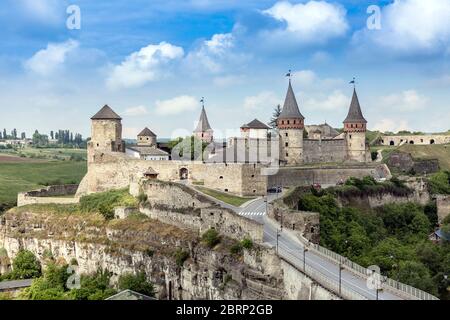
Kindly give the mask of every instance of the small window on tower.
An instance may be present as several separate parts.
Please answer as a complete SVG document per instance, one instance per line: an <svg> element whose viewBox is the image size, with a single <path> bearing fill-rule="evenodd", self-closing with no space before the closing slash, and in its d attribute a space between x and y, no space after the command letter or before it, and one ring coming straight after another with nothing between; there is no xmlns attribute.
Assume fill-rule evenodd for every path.
<svg viewBox="0 0 450 320"><path fill-rule="evenodd" d="M288 126L290 123L290 121L288 119L287 122Z"/></svg>
<svg viewBox="0 0 450 320"><path fill-rule="evenodd" d="M288 137L288 133L286 131L285 136Z"/></svg>
<svg viewBox="0 0 450 320"><path fill-rule="evenodd" d="M352 139L352 135L349 135L349 138Z"/></svg>
<svg viewBox="0 0 450 320"><path fill-rule="evenodd" d="M290 156L288 155L290 154L286 153L286 157Z"/></svg>
<svg viewBox="0 0 450 320"><path fill-rule="evenodd" d="M289 145L286 141L285 146L286 147L290 146Z"/></svg>

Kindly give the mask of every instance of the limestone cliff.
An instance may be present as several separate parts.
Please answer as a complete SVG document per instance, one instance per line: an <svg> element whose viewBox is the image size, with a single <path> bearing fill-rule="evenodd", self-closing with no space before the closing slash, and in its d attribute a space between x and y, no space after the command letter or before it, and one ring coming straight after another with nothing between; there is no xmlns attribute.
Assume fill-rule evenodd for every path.
<svg viewBox="0 0 450 320"><path fill-rule="evenodd" d="M221 243L212 250L200 242L196 233L171 226L140 216L133 217L123 220L106 221L100 216L65 212L65 206L28 206L13 209L0 217L0 247L5 249L11 261L21 248L30 250L43 262L50 251L55 259L64 259L67 263L76 258L79 268L79 273L94 273L98 268L107 269L113 274L112 281L116 281L120 274L143 270L156 285L159 299L168 299L169 289L175 299L281 299L283 295L283 281L278 259L272 259L272 266L262 264L260 256L262 251L268 250L258 246L250 252L245 253L248 257L230 254L230 247L235 241L223 237ZM189 251L189 258L181 265L176 261L175 254L177 250ZM244 263L250 259L252 265ZM4 268L7 262L2 259Z"/></svg>

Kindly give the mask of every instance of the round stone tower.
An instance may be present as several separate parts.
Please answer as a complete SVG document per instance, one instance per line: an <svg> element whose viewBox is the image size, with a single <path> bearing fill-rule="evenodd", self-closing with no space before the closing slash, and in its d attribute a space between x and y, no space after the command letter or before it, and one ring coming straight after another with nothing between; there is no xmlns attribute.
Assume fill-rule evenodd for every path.
<svg viewBox="0 0 450 320"><path fill-rule="evenodd" d="M344 126L345 138L347 145L347 159L350 161L363 162L367 161L368 152L366 142L367 121L364 117L362 113L358 97L355 88L353 94L353 95L349 111L347 117L344 121Z"/></svg>
<svg viewBox="0 0 450 320"><path fill-rule="evenodd" d="M304 123L305 119L299 110L295 95L292 88L291 79L289 79L289 84L287 93L283 108L281 113L277 120L277 127L279 132L280 146L280 163L287 165L298 165L303 163L303 145Z"/></svg>
<svg viewBox="0 0 450 320"><path fill-rule="evenodd" d="M122 130L121 117L114 112L107 104L100 111L91 118L91 139L88 146L89 160L94 161L93 155L94 151L115 152L125 152L125 145L122 139Z"/></svg>

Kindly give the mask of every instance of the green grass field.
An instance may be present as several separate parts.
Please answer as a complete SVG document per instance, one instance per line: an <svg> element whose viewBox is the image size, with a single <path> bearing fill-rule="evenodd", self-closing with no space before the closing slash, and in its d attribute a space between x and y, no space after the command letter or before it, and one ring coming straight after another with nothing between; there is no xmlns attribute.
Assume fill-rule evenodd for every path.
<svg viewBox="0 0 450 320"><path fill-rule="evenodd" d="M198 190L208 195L228 204L238 207L247 202L254 199L255 198L245 197L240 197L210 189L202 187L196 187Z"/></svg>
<svg viewBox="0 0 450 320"><path fill-rule="evenodd" d="M87 164L85 161L55 160L51 160L52 154L61 155L58 149L37 149L36 153L41 151L50 157L42 159L7 156L0 154L0 206L3 204L14 205L17 198L17 193L31 190L48 185L57 184L64 184L79 183L87 171ZM76 150L84 158L87 151Z"/></svg>

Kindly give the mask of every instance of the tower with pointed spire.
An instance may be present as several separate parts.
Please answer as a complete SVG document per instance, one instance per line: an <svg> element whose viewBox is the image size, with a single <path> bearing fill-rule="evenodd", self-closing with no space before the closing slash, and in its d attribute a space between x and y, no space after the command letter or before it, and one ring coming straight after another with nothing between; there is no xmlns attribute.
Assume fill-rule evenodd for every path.
<svg viewBox="0 0 450 320"><path fill-rule="evenodd" d="M347 117L344 121L344 128L345 138L347 146L347 156L349 161L365 162L368 161L370 154L367 147L366 141L367 121L364 117L362 113L361 108L356 90L356 88L354 88L352 99Z"/></svg>
<svg viewBox="0 0 450 320"><path fill-rule="evenodd" d="M121 122L122 118L107 105L104 105L91 119L91 140L88 146L88 157L90 161L94 161L93 156L94 151L115 152L125 152L125 144L122 139L122 126Z"/></svg>
<svg viewBox="0 0 450 320"><path fill-rule="evenodd" d="M206 112L204 104L204 100L202 97L202 109L200 117L197 126L192 134L204 142L209 143L213 141L214 137L214 132L210 125Z"/></svg>
<svg viewBox="0 0 450 320"><path fill-rule="evenodd" d="M304 118L299 109L295 95L291 83L291 79L289 79L289 84L283 108L277 120L277 126L279 134L280 144L280 161L287 165L297 165L303 163L303 152Z"/></svg>

